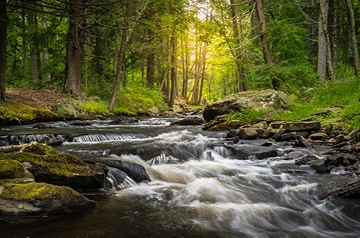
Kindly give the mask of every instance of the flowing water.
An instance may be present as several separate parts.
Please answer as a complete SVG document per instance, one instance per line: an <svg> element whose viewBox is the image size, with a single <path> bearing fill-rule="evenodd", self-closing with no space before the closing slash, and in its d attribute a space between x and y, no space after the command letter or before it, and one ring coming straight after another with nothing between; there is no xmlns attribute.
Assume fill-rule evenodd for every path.
<svg viewBox="0 0 360 238"><path fill-rule="evenodd" d="M65 141L57 149L62 152L75 154L87 160L109 157L143 164L152 181L138 184L128 178L122 183L116 183L116 173L111 173L109 177L113 188L103 191L112 194L105 198L97 198L98 206L93 210L78 214L41 217L8 217L1 219L8 221L0 224L0 237L123 237L127 238L158 237L206 237L210 238L269 237L360 237L360 200L335 198L322 200L317 197L324 186L333 186L346 182L348 178L335 175L318 175L308 168L294 165L294 159L311 154L321 156L319 150L294 148L289 145L259 141L241 141L235 144L224 139L224 132L205 132L198 126L170 126L174 118L144 118L133 124L125 125L112 125L109 120L98 120L87 123L56 122L48 123L46 129L34 129L32 125L0 128L0 140L3 145L28 142L33 140L42 141L45 137Z"/></svg>

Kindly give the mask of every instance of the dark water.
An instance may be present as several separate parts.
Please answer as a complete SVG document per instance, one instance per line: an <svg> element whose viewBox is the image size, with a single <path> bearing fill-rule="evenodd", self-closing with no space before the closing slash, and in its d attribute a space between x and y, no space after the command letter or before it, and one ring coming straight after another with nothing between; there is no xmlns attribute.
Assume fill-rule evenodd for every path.
<svg viewBox="0 0 360 238"><path fill-rule="evenodd" d="M182 127L168 125L175 119L167 118L150 118L141 120L134 124L121 126L111 125L109 120L91 121L91 125L75 126L63 122L49 123L47 129L34 129L30 126L25 126L1 128L0 134L4 145L12 134L12 140L41 140L45 135L67 141L57 148L62 152L73 153L85 159L110 157L142 164L151 178L151 182L138 184L122 190L112 190L110 197L103 199L96 198L99 207L86 213L43 217L1 217L0 228L0 237L140 237L231 237L360 237L360 200L336 199L319 200L318 195L324 186L333 186L346 182L349 178L333 175L317 175L307 168L294 165L294 159L310 154L318 155L318 151L294 148L280 144L261 146L267 141L241 141L235 145L222 139L225 133L203 131L197 126ZM275 151L277 155L259 160L260 154L264 152ZM32 135L24 138L24 134Z"/></svg>

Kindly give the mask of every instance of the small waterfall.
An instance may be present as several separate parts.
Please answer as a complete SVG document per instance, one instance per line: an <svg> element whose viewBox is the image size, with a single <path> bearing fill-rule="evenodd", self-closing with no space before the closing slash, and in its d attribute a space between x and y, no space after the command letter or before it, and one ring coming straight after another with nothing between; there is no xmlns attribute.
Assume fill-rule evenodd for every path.
<svg viewBox="0 0 360 238"><path fill-rule="evenodd" d="M180 160L172 156L169 156L163 153L159 155L148 161L147 161L151 166L164 164L177 163L180 161Z"/></svg>
<svg viewBox="0 0 360 238"><path fill-rule="evenodd" d="M91 142L110 141L118 141L135 139L135 137L127 134L92 134L90 135L86 135L78 136L73 138L73 142L77 142L82 143Z"/></svg>
<svg viewBox="0 0 360 238"><path fill-rule="evenodd" d="M60 141L64 142L65 141L65 137L63 135L45 134L30 134L28 135L18 135L10 136L9 141L10 144L21 144L33 142L33 141L42 143L46 143L49 141Z"/></svg>
<svg viewBox="0 0 360 238"><path fill-rule="evenodd" d="M110 167L108 166L109 171L107 176L106 181L105 188L112 189L114 189L118 191L121 190L131 187L136 186L137 184L134 180L129 177L126 173L116 168Z"/></svg>

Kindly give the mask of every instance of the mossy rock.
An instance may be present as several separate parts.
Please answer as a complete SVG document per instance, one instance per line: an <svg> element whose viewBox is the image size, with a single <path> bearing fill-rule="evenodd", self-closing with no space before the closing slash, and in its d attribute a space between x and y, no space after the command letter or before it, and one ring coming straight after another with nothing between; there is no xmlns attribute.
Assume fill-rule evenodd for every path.
<svg viewBox="0 0 360 238"><path fill-rule="evenodd" d="M20 178L25 177L25 168L21 162L14 160L0 160L0 179L5 179Z"/></svg>
<svg viewBox="0 0 360 238"><path fill-rule="evenodd" d="M10 215L20 215L43 214L50 214L61 213L76 212L89 209L95 207L96 203L88 199L71 188L64 186L59 186L43 183L35 183L15 184L9 183L0 187L0 213Z"/></svg>
<svg viewBox="0 0 360 238"><path fill-rule="evenodd" d="M37 182L44 182L57 185L69 186L73 188L90 188L94 189L103 187L104 181L107 173L104 171L103 167L95 164L90 164L83 161L73 155L65 154L55 154L41 155L24 152L15 152L13 153L0 153L0 159L9 160L16 160L23 163L26 162L31 163L28 169L32 174Z"/></svg>
<svg viewBox="0 0 360 238"><path fill-rule="evenodd" d="M21 152L26 152L39 155L56 155L60 153L57 150L50 146L44 144L33 142L26 146L21 149Z"/></svg>

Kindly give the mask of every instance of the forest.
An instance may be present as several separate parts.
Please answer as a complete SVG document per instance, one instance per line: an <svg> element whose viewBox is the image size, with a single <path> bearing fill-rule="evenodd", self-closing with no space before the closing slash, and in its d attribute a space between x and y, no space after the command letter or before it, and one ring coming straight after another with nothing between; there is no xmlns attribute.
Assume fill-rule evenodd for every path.
<svg viewBox="0 0 360 238"><path fill-rule="evenodd" d="M40 0L34 1L0 0L0 100L6 100L6 88L53 89L66 92L78 99L91 100L99 112L109 112L121 114L130 114L145 107L167 108L180 100L194 106L210 103L237 92L273 88L296 96L305 112L318 107L346 105L348 119L357 125L358 115L352 112L359 110L359 79L360 67L358 49L358 34L360 26L360 19L355 16L360 14L360 5L358 0L289 0L156 0L115 0L107 1L89 0Z"/></svg>

